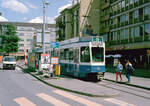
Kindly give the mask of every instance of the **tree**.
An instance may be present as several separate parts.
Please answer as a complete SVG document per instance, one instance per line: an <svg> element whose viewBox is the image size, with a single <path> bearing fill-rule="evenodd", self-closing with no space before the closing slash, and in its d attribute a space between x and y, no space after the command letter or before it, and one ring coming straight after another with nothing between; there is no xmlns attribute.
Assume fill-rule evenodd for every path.
<svg viewBox="0 0 150 106"><path fill-rule="evenodd" d="M9 24L5 26L5 30L3 31L4 33L3 32L1 36L0 34L0 36L2 39L2 47L0 47L0 52L11 53L19 51L18 50L18 41L20 40L18 36L16 34L16 28L11 24Z"/></svg>

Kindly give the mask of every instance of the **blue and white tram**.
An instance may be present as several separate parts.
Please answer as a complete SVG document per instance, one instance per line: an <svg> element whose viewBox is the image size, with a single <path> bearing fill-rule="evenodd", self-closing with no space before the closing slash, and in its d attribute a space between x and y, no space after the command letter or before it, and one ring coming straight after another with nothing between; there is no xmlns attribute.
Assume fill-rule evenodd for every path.
<svg viewBox="0 0 150 106"><path fill-rule="evenodd" d="M102 37L82 37L78 38L75 38L67 40L60 42L60 57L61 73L64 74L71 75L75 77L82 78L92 79L96 80L100 80L104 77L105 69L105 44L103 41Z"/></svg>

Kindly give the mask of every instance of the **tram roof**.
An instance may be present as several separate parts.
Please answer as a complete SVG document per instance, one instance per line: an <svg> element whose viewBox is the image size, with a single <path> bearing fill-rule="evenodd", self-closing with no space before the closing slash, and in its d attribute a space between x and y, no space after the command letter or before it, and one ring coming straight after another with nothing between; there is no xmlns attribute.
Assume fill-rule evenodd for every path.
<svg viewBox="0 0 150 106"><path fill-rule="evenodd" d="M92 42L93 38L101 38L103 37L97 36L89 36L87 37L76 37L71 39L65 40L61 42L60 41L60 45L68 44L72 43L83 42L83 43L86 42ZM103 38L102 40L103 43Z"/></svg>

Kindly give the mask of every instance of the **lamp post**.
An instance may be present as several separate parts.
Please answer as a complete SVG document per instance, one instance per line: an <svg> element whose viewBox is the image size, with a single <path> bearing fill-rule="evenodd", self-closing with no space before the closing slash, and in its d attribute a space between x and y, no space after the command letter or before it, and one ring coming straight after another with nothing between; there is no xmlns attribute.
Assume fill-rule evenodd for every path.
<svg viewBox="0 0 150 106"><path fill-rule="evenodd" d="M46 17L45 13L47 13L45 11L46 5L50 4L46 1L44 0L43 1L43 28L42 37L42 41L43 49L42 47L43 51L43 54L45 54L45 23Z"/></svg>

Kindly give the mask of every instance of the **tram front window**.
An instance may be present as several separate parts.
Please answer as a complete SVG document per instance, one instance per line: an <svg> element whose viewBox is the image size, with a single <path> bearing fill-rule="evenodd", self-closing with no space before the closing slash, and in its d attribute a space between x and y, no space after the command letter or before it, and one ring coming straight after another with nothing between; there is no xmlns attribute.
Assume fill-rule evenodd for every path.
<svg viewBox="0 0 150 106"><path fill-rule="evenodd" d="M92 47L92 61L95 62L103 62L104 60L104 48L100 47Z"/></svg>

